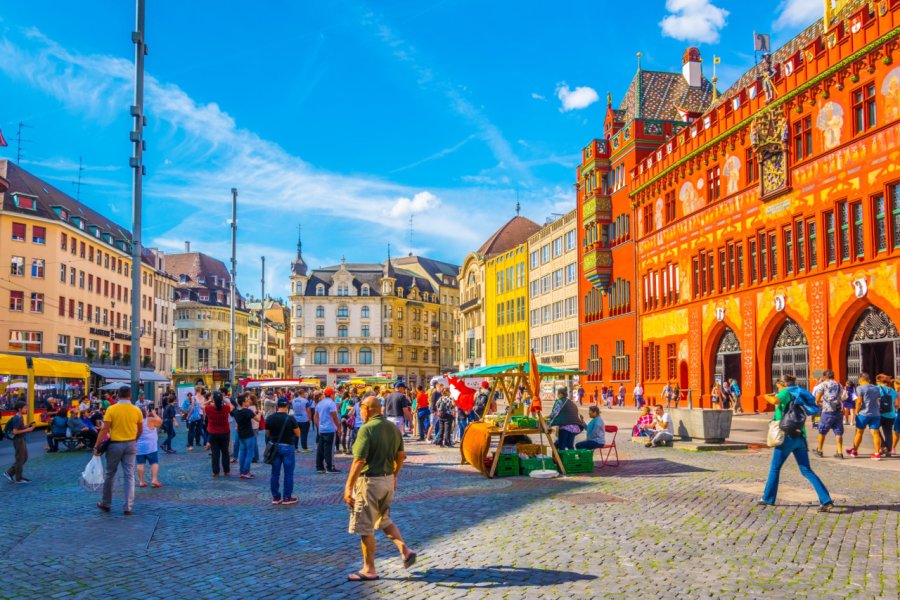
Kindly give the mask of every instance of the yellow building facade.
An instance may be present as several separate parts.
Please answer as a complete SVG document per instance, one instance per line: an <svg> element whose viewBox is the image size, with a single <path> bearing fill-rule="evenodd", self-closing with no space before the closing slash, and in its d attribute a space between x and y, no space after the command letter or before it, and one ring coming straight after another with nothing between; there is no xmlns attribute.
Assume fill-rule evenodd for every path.
<svg viewBox="0 0 900 600"><path fill-rule="evenodd" d="M514 247L508 251L486 261L485 268L485 326L487 346L487 365L515 362L523 362L528 359L529 324L528 319L528 282L527 273L528 245L526 241Z"/></svg>

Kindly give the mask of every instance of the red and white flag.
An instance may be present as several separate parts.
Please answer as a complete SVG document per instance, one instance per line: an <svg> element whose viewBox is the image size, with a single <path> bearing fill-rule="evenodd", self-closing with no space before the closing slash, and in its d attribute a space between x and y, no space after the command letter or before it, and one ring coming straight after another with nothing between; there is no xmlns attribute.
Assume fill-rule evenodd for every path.
<svg viewBox="0 0 900 600"><path fill-rule="evenodd" d="M0 130L0 147L4 147L8 146L8 144L5 139L2 133L2 130Z"/></svg>

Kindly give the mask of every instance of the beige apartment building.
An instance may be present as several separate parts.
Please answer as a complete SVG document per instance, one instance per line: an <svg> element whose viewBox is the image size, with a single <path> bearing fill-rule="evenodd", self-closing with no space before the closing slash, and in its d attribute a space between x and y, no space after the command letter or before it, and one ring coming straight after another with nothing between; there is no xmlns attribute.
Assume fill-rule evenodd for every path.
<svg viewBox="0 0 900 600"><path fill-rule="evenodd" d="M574 210L548 223L528 238L528 258L530 346L540 363L562 368L577 369L579 364L578 345L578 309L577 224L576 211Z"/></svg>
<svg viewBox="0 0 900 600"><path fill-rule="evenodd" d="M131 351L131 239L129 231L8 160L0 160L0 262L8 267L1 288L6 298L0 305L0 351L35 354L51 354L102 365L128 367ZM145 369L155 368L157 376L146 375L146 381L164 381L171 366L164 358L171 353L171 298L168 278L157 271L153 255L145 251L142 266L142 309L139 321L141 346L138 350ZM106 369L105 378L128 379L127 369Z"/></svg>
<svg viewBox="0 0 900 600"><path fill-rule="evenodd" d="M173 379L175 383L193 383L202 380L206 386L217 388L228 383L231 363L230 274L224 264L219 260L199 252L191 252L188 242L184 253L166 255L166 266L168 273L175 278L175 310L176 352ZM248 324L248 312L244 305L244 301L238 292L235 303L235 378L247 376Z"/></svg>
<svg viewBox="0 0 900 600"><path fill-rule="evenodd" d="M282 302L268 298L265 301L265 333L260 326L260 318L261 302L250 300L247 305L249 312L247 369L247 376L256 379L283 379L290 376L286 362L286 358L288 354L289 330L289 312ZM265 346L263 361L260 357L260 346L263 342Z"/></svg>

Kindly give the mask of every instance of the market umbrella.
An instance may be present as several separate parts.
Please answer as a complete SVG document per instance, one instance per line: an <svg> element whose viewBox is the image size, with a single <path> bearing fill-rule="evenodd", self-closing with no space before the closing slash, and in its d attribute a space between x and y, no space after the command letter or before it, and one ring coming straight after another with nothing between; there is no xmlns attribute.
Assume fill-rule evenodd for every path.
<svg viewBox="0 0 900 600"><path fill-rule="evenodd" d="M529 381L532 399L530 406L530 411L536 415L540 424L539 445L543 445L541 441L546 430L542 416L542 404L540 398L540 383L541 379L538 364L534 351L532 350L530 355L529 368ZM542 468L531 472L529 476L533 478L554 478L558 476L558 472L554 469L547 469L545 462L546 458L542 458L541 463ZM547 439L548 447L551 442L548 434ZM545 457L545 453L541 454Z"/></svg>

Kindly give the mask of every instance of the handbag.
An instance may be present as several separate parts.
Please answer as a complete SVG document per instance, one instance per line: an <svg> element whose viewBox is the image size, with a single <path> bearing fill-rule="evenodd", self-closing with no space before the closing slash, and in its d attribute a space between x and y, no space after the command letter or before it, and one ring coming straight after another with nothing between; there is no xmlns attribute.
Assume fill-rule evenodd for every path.
<svg viewBox="0 0 900 600"><path fill-rule="evenodd" d="M285 429L287 422L287 414L283 422L279 435L275 438L270 437L266 444L263 454L263 463L271 465L274 463L277 451L277 446Z"/></svg>
<svg viewBox="0 0 900 600"><path fill-rule="evenodd" d="M781 445L784 443L785 435L784 431L781 429L779 421L770 421L767 434L767 445L770 447L776 447Z"/></svg>

